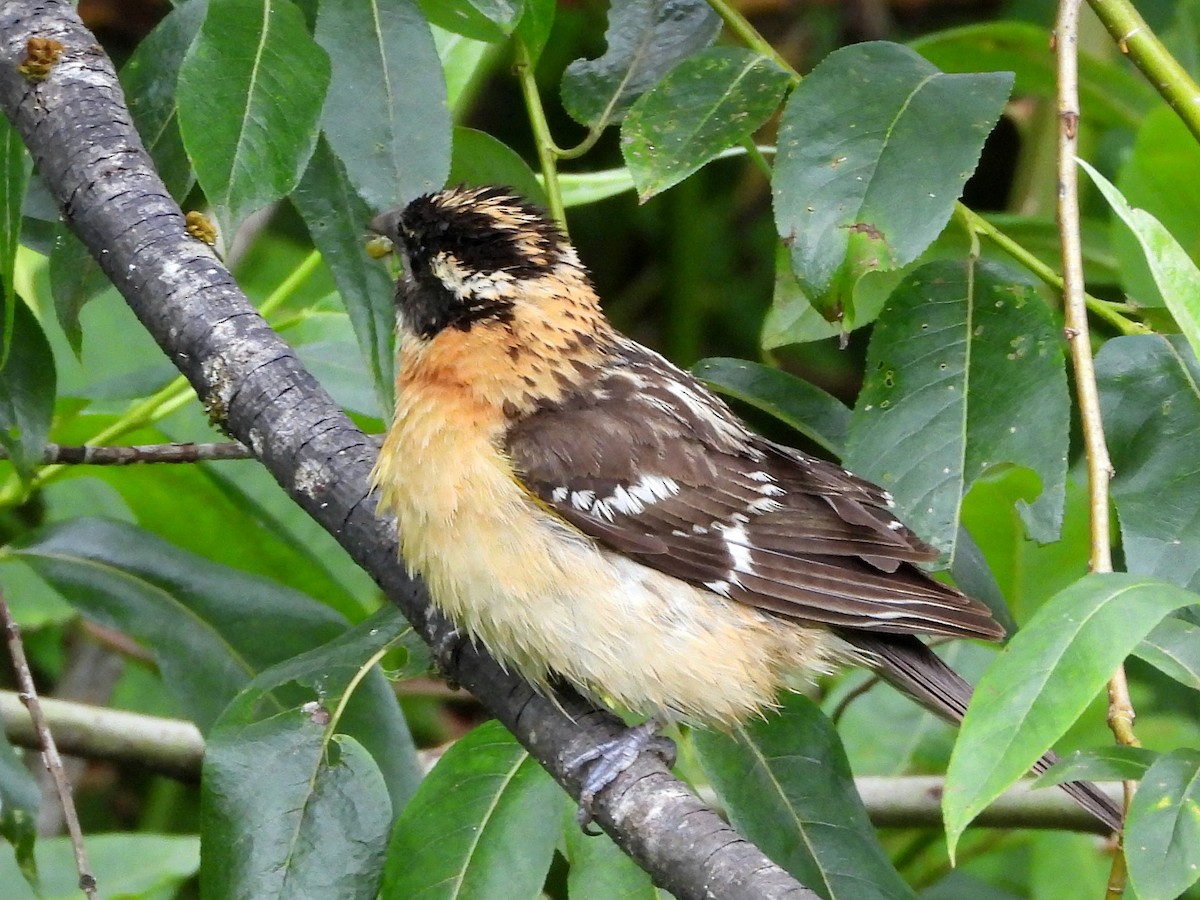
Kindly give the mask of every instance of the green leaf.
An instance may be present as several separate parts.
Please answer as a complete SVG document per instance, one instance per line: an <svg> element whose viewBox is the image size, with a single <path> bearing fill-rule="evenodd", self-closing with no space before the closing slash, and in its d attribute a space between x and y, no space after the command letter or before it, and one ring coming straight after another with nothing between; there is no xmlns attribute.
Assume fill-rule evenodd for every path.
<svg viewBox="0 0 1200 900"><path fill-rule="evenodd" d="M1197 596L1163 582L1122 573L1090 574L1050 599L1012 639L980 680L963 723L948 770L943 805L948 843L951 854L969 821L1026 772L1042 753L1065 733L1104 686L1118 665L1165 616L1181 607L1197 603Z"/></svg>
<svg viewBox="0 0 1200 900"><path fill-rule="evenodd" d="M562 101L568 113L578 122L595 128L621 119L637 97L651 87L680 61L711 44L720 28L720 19L707 3L697 0L612 0L605 38L607 49L604 55L594 60L576 60L567 67L562 79Z"/></svg>
<svg viewBox="0 0 1200 900"><path fill-rule="evenodd" d="M1048 49L1046 28L1042 25L1015 21L1000 21L939 31L911 42L910 46L944 72L1010 71L1015 73L1014 97L1031 96L1051 101L1056 98L1055 57ZM1146 113L1160 102L1153 88L1126 64L1097 57L1081 49L1079 56L1079 92L1083 121L1104 127L1135 128Z"/></svg>
<svg viewBox="0 0 1200 900"><path fill-rule="evenodd" d="M556 0L525 0L523 12L515 30L516 37L522 42L529 57L531 65L536 67L553 27L556 10Z"/></svg>
<svg viewBox="0 0 1200 900"><path fill-rule="evenodd" d="M49 264L50 286L57 319L77 357L82 353L82 334L79 316L83 306L112 285L82 242L63 223L55 229Z"/></svg>
<svg viewBox="0 0 1200 900"><path fill-rule="evenodd" d="M200 32L181 64L176 95L180 130L200 183L228 239L247 216L284 196L295 187L315 147L318 121L329 81L329 59L308 33L302 13L288 0L224 0L211 6Z"/></svg>
<svg viewBox="0 0 1200 900"><path fill-rule="evenodd" d="M855 788L847 760L832 725L812 702L798 694L787 694L778 715L764 721L754 720L727 735L714 731L697 731L693 740L701 764L725 804L731 824L801 882L828 898L891 898L916 896L897 874L879 843Z"/></svg>
<svg viewBox="0 0 1200 900"><path fill-rule="evenodd" d="M468 113L482 83L496 62L500 49L499 45L478 41L432 26L431 30L437 48L446 85L447 105L452 115L452 120L457 120Z"/></svg>
<svg viewBox="0 0 1200 900"><path fill-rule="evenodd" d="M321 118L322 131L333 153L343 164L346 177L374 213L405 203L444 184L450 161L451 123L446 101L446 86L433 37L416 0L345 0L339 3L321 3L314 39L329 54L331 76ZM364 225L361 221L347 236L358 235Z"/></svg>
<svg viewBox="0 0 1200 900"><path fill-rule="evenodd" d="M191 0L175 7L136 48L121 70L120 79L134 123L155 164L155 168L173 198L182 203L195 183L195 176L180 134L177 111L176 90L180 67L208 12L209 0Z"/></svg>
<svg viewBox="0 0 1200 900"><path fill-rule="evenodd" d="M850 411L836 398L812 384L786 372L740 359L712 358L699 361L691 369L693 375L721 393L745 402L773 416L839 457L843 450L850 421Z"/></svg>
<svg viewBox="0 0 1200 900"><path fill-rule="evenodd" d="M741 48L719 47L700 51L679 63L666 76L635 102L621 126L622 151L643 202L684 179L724 151L751 136L776 109L792 77L769 58Z"/></svg>
<svg viewBox="0 0 1200 900"><path fill-rule="evenodd" d="M1193 690L1200 690L1200 626L1177 618L1169 617L1160 622L1135 651L1135 655L1154 666L1165 674Z"/></svg>
<svg viewBox="0 0 1200 900"><path fill-rule="evenodd" d="M4 305L3 328L3 340L0 344L0 367L8 362L15 333L14 319L19 305L14 280L15 262L21 235L22 213L32 163L19 134L5 117L0 123L0 289Z"/></svg>
<svg viewBox="0 0 1200 900"><path fill-rule="evenodd" d="M1107 341L1096 358L1096 375L1108 446L1116 474L1111 488L1119 519L1126 564L1131 572L1162 578L1184 587L1200 589L1200 506L1190 499L1200 495L1200 472L1195 465L1195 445L1200 436L1200 365L1186 342L1178 336L1123 336Z"/></svg>
<svg viewBox="0 0 1200 900"><path fill-rule="evenodd" d="M350 183L342 163L331 151L323 137L319 142L304 176L291 198L334 280L358 344L358 356L364 361L378 409L392 410L394 388L394 361L393 338L395 323L394 286L386 268L368 256L365 246L366 226L371 217L370 207L363 201Z"/></svg>
<svg viewBox="0 0 1200 900"><path fill-rule="evenodd" d="M853 284L868 271L893 269L913 261L942 231L1008 96L1012 76L1001 72L946 76L906 47L882 42L857 44L831 53L796 89L786 105L781 123L773 184L777 229L791 251L792 263L803 289L828 319L851 312Z"/></svg>
<svg viewBox="0 0 1200 900"><path fill-rule="evenodd" d="M1061 784L1072 781L1112 781L1139 780L1160 754L1154 751L1141 747L1113 745L1096 749L1073 752L1063 757L1048 770L1034 780L1032 787L1039 788Z"/></svg>
<svg viewBox="0 0 1200 900"><path fill-rule="evenodd" d="M3 343L7 350L6 358L0 371L0 441L22 478L28 478L40 463L53 416L56 391L56 377L53 353L37 319L21 298L15 295L9 310L9 325L3 333Z"/></svg>
<svg viewBox="0 0 1200 900"><path fill-rule="evenodd" d="M866 379L853 414L843 463L851 470L891 491L907 523L932 544L952 553L957 533L961 500L972 483L989 469L1002 464L1025 465L1041 477L1041 493L1033 504L1018 503L1030 534L1040 540L1054 540L1060 527L1065 484L1070 402L1058 329L1036 290L1003 267L988 263L935 262L917 269L893 292L876 323L868 352Z"/></svg>
<svg viewBox="0 0 1200 900"><path fill-rule="evenodd" d="M1140 898L1170 898L1179 896L1200 878L1200 750L1184 748L1163 755L1147 771L1131 804L1123 845L1129 865L1130 881Z"/></svg>
<svg viewBox="0 0 1200 900"><path fill-rule="evenodd" d="M322 384L338 404L349 411L381 421L385 418L382 410L391 409L391 405L383 402L372 389L373 381L358 350L348 316L340 309L316 309L307 313L302 321L289 328L286 333L288 340L296 345L296 354L303 364ZM322 308L332 304L321 303Z"/></svg>
<svg viewBox="0 0 1200 900"><path fill-rule="evenodd" d="M456 742L440 759L401 814L392 832L380 900L434 900L438 898L487 898L491 900L527 900L541 893L561 827L562 795L557 785L499 723L490 721Z"/></svg>
<svg viewBox="0 0 1200 900"><path fill-rule="evenodd" d="M478 41L495 42L505 40L512 32L521 16L523 5L521 0L421 0L422 10L430 22L444 29Z"/></svg>
<svg viewBox="0 0 1200 900"><path fill-rule="evenodd" d="M606 833L585 833L579 826L576 818L577 808L573 802L563 802L564 813L562 833L563 841L563 853L569 865L567 877L567 895L570 900L590 900L594 898L610 898L622 900L660 900L650 875L623 853Z"/></svg>
<svg viewBox="0 0 1200 900"><path fill-rule="evenodd" d="M31 532L9 545L6 552L28 564L86 616L127 633L150 648L166 684L201 730L205 732L241 688L262 669L337 637L345 627L345 618L306 596L268 580L213 563L183 551L134 526L100 519L79 518Z"/></svg>
<svg viewBox="0 0 1200 900"><path fill-rule="evenodd" d="M37 784L21 758L5 737L0 736L0 836L12 847L16 865L25 881L36 886L39 876L35 853L35 843L41 795ZM0 871L11 864L4 853L0 853ZM0 882L13 886L20 878L12 877Z"/></svg>
<svg viewBox="0 0 1200 900"><path fill-rule="evenodd" d="M1142 249L1159 293L1192 348L1193 354L1200 355L1200 270L1174 238L1158 220L1144 210L1133 208L1109 181L1084 160L1078 160L1079 165L1088 173L1112 208L1132 231Z"/></svg>
<svg viewBox="0 0 1200 900"><path fill-rule="evenodd" d="M198 870L200 858L200 840L190 835L132 834L88 834L84 838L92 871L99 886L100 896L122 900L159 900L177 895ZM40 893L36 894L25 884L8 854L0 852L0 884L4 885L5 900L78 900L81 896L73 846L68 837L41 838L36 849L37 863L42 876Z"/></svg>
<svg viewBox="0 0 1200 900"><path fill-rule="evenodd" d="M402 808L421 781L414 748L393 693L376 662L388 647L413 634L394 607L387 607L330 643L268 669L253 680L230 705L212 729L207 743L202 788L202 818L205 847L202 875L206 892L214 896L294 897L375 897L394 808ZM271 767L261 765L265 753L273 760ZM379 765L386 766L392 777L387 780Z"/></svg>
<svg viewBox="0 0 1200 900"><path fill-rule="evenodd" d="M455 127L454 132L454 144L450 175L446 182L450 184L486 185L491 184L504 185L513 189L519 194L544 206L547 202L544 190L540 182L528 165L516 152L498 139L487 133L464 127Z"/></svg>
<svg viewBox="0 0 1200 900"><path fill-rule="evenodd" d="M560 175L560 183L565 207L586 206L634 189L632 178L627 168L618 168L586 173L571 173Z"/></svg>

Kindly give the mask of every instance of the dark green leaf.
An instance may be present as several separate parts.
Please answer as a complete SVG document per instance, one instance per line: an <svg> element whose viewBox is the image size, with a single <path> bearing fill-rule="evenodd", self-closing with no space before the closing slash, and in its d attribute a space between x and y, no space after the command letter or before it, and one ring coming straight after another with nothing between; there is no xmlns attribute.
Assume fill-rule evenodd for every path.
<svg viewBox="0 0 1200 900"><path fill-rule="evenodd" d="M744 360L715 358L698 361L692 368L693 374L717 391L748 403L778 419L838 456L842 454L850 421L850 411L836 398L808 382L782 371Z"/></svg>
<svg viewBox="0 0 1200 900"><path fill-rule="evenodd" d="M332 76L320 121L324 136L345 171L330 180L348 180L374 213L404 204L443 185L449 167L451 124L446 102L446 86L431 32L415 0L357 0L321 4L315 34L316 40L329 55ZM344 234L357 237L365 223L365 219ZM313 180L312 164L305 179Z"/></svg>
<svg viewBox="0 0 1200 900"><path fill-rule="evenodd" d="M1173 898L1183 893L1200 878L1200 750L1184 748L1172 751L1155 762L1145 774L1131 805L1123 844L1128 862L1131 883L1140 898Z"/></svg>
<svg viewBox="0 0 1200 900"><path fill-rule="evenodd" d="M567 880L567 892L569 900L591 900L596 897L617 900L661 900L649 875L620 850L606 833L586 834L578 825L576 804L564 801L563 852L569 865Z"/></svg>
<svg viewBox="0 0 1200 900"><path fill-rule="evenodd" d="M91 868L100 888L100 896L122 900L157 900L177 896L199 868L200 842L196 836L148 834L86 834L85 842ZM42 891L36 895L22 880L9 854L0 852L0 884L4 885L4 900L77 900L82 897L72 842L67 836L41 839L36 848Z"/></svg>
<svg viewBox="0 0 1200 900"><path fill-rule="evenodd" d="M523 900L540 895L562 825L562 795L557 785L498 722L484 724L454 744L440 759L401 814L392 833L381 893L382 900L434 900L438 898L487 898L491 900Z"/></svg>
<svg viewBox="0 0 1200 900"><path fill-rule="evenodd" d="M175 7L136 48L121 70L120 77L134 123L154 161L156 170L174 198L182 203L195 182L195 176L183 145L177 117L176 90L180 66L190 46L194 42L208 11L208 0L190 0Z"/></svg>
<svg viewBox="0 0 1200 900"><path fill-rule="evenodd" d="M421 7L429 21L446 30L479 41L496 42L505 40L512 32L521 16L523 5L521 0L421 0Z"/></svg>
<svg viewBox="0 0 1200 900"><path fill-rule="evenodd" d="M6 358L0 371L0 444L8 451L9 457L23 478L28 478L39 463L47 440L53 415L56 392L56 377L53 353L37 319L21 298L14 295L13 301L8 308L11 315L3 336L3 343L7 350Z"/></svg>
<svg viewBox="0 0 1200 900"><path fill-rule="evenodd" d="M37 885L38 872L35 854L35 842L39 809L41 800L40 791L29 770L15 750L4 737L0 735L0 835L12 848L16 863L22 877L31 885ZM7 879L0 882L12 886L17 879Z"/></svg>
<svg viewBox="0 0 1200 900"><path fill-rule="evenodd" d="M1111 489L1119 517L1126 562L1131 572L1155 576L1185 587L1200 588L1200 505L1193 499L1200 495L1200 471L1195 467L1196 443L1200 436L1200 365L1181 336L1122 336L1106 342L1096 359L1096 373L1107 440L1116 473Z"/></svg>
<svg viewBox="0 0 1200 900"><path fill-rule="evenodd" d="M3 340L0 344L0 366L7 363L15 333L14 321L19 303L17 298L14 277L16 255L21 235L22 211L32 165L20 135L5 117L0 123L0 294L4 304L3 327Z"/></svg>
<svg viewBox="0 0 1200 900"><path fill-rule="evenodd" d="M697 0L613 0L609 10L609 23L605 35L607 51L596 60L576 60L568 66L562 80L562 100L567 112L578 122L593 127L617 121L624 116L636 98L652 86L680 61L711 44L720 28L720 19L707 3Z"/></svg>
<svg viewBox="0 0 1200 900"><path fill-rule="evenodd" d="M264 4L258 0L223 0L210 8L200 32L181 64L176 95L180 130L200 183L228 239L249 214L283 197L297 184L315 147L318 121L329 80L329 58L309 35L301 12L287 0Z"/></svg>
<svg viewBox="0 0 1200 900"><path fill-rule="evenodd" d="M912 42L911 46L944 72L1012 71L1016 76L1013 92L1016 97L1033 96L1052 101L1056 98L1055 57L1048 47L1047 29L1043 26L1025 22L1003 21L940 31ZM1079 94L1083 120L1107 127L1135 127L1144 115L1159 102L1154 89L1130 67L1119 62L1099 58L1081 50L1079 57Z"/></svg>
<svg viewBox="0 0 1200 900"><path fill-rule="evenodd" d="M166 684L201 730L205 732L241 688L262 669L337 637L345 629L345 618L306 596L269 580L219 565L180 550L135 526L99 519L79 518L32 532L7 547L9 553L28 564L86 615L132 636L151 648Z"/></svg>
<svg viewBox="0 0 1200 900"><path fill-rule="evenodd" d="M1154 751L1140 747L1114 745L1101 748L1070 753L1062 758L1046 772L1037 778L1031 786L1038 788L1061 784L1066 782L1083 780L1094 781L1111 781L1140 780L1150 766L1160 755Z"/></svg>
<svg viewBox="0 0 1200 900"><path fill-rule="evenodd" d="M1166 583L1123 573L1090 574L1049 600L1012 639L980 680L961 728L949 769L943 803L947 836L951 853L969 821L1027 771L1040 755L1066 732L1106 683L1117 666L1164 617L1176 609L1198 602L1197 596Z"/></svg>
<svg viewBox="0 0 1200 900"><path fill-rule="evenodd" d="M798 86L787 103L781 123L773 188L777 229L791 249L792 264L804 290L828 319L842 312L850 316L853 286L865 272L891 269L915 260L943 229L1008 96L1012 76L1002 72L946 76L906 47L882 42L853 45L832 53Z"/></svg>
<svg viewBox="0 0 1200 900"><path fill-rule="evenodd" d="M390 685L374 662L392 644L411 633L395 608L388 607L328 644L272 667L255 678L225 711L210 733L205 759L202 804L205 845L202 878L212 896L297 897L375 897L394 808L403 807L421 779L415 752ZM269 754L273 765L262 766L263 754Z"/></svg>
<svg viewBox="0 0 1200 900"><path fill-rule="evenodd" d="M1018 504L1031 535L1043 541L1057 537L1065 488L1069 400L1059 332L1039 294L1010 271L992 264L935 262L919 268L893 292L875 326L868 353L866 380L852 417L844 462L848 468L892 491L905 520L928 541L952 553L963 494L977 478L995 465L1014 464L1028 467L1041 477L1041 492L1034 504Z"/></svg>
<svg viewBox="0 0 1200 900"><path fill-rule="evenodd" d="M49 264L50 284L57 319L76 355L82 353L82 334L79 317L83 306L110 286L110 282L84 245L63 223L56 228Z"/></svg>
<svg viewBox="0 0 1200 900"><path fill-rule="evenodd" d="M622 151L643 202L687 177L727 149L750 137L776 109L792 77L770 59L748 50L728 47L708 48L685 59L635 102L622 124Z"/></svg>
<svg viewBox="0 0 1200 900"><path fill-rule="evenodd" d="M390 411L393 404L394 356L392 339L395 325L394 286L385 266L369 257L365 248L370 209L349 183L343 166L321 138L305 175L292 195L292 199L333 278L357 340L361 358L365 361L378 406Z"/></svg>
<svg viewBox="0 0 1200 900"><path fill-rule="evenodd" d="M391 408L390 404L382 401L372 389L373 379L368 373L354 338L349 320L345 313L339 311L310 313L304 320L305 330L314 331L323 326L327 330L314 340L296 346L297 356L308 370L317 378L340 406L349 411L378 420L384 420L383 410ZM296 334L298 329L289 329L287 335L290 341Z"/></svg>
<svg viewBox="0 0 1200 900"><path fill-rule="evenodd" d="M544 190L531 169L519 155L505 144L487 133L464 127L455 127L454 132L454 144L450 175L447 180L450 185L463 183L474 186L494 184L504 185L513 189L519 194L544 206L547 202Z"/></svg>
<svg viewBox="0 0 1200 900"><path fill-rule="evenodd" d="M1165 674L1193 690L1200 690L1200 625L1169 616L1156 626L1135 651L1135 655L1154 666Z"/></svg>
<svg viewBox="0 0 1200 900"><path fill-rule="evenodd" d="M700 762L726 806L730 823L802 883L828 898L892 898L916 896L895 871L880 844L855 789L849 766L831 723L812 702L797 693L785 696L780 713L764 722L754 720L726 735L713 731L698 731L693 738Z"/></svg>
<svg viewBox="0 0 1200 900"><path fill-rule="evenodd" d="M515 30L516 37L523 43L532 65L536 66L553 27L556 9L556 0L525 0L523 12Z"/></svg>

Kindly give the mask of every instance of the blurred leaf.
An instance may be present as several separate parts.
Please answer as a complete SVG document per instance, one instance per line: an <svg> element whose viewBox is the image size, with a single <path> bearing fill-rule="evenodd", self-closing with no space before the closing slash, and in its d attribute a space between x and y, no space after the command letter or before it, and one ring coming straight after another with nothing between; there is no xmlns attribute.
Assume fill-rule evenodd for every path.
<svg viewBox="0 0 1200 900"><path fill-rule="evenodd" d="M82 353L82 333L79 317L83 306L112 285L84 245L65 224L60 223L56 228L49 262L50 284L57 320L77 357Z"/></svg>
<svg viewBox="0 0 1200 900"><path fill-rule="evenodd" d="M703 50L683 60L633 104L621 127L622 150L642 202L683 180L725 150L750 137L776 109L792 77L769 58L741 48L719 47Z"/></svg>
<svg viewBox="0 0 1200 900"><path fill-rule="evenodd" d="M345 0L339 3L321 3L314 39L329 55L331 74L320 125L331 152L344 165L345 175L330 176L335 182L347 178L372 212L380 212L442 187L450 164L451 121L446 104L446 87L433 37L416 0ZM344 234L348 237L360 233L366 219ZM306 178L311 181L315 175L311 163Z"/></svg>
<svg viewBox="0 0 1200 900"><path fill-rule="evenodd" d="M878 841L855 788L847 760L831 723L809 699L797 694L786 694L778 714L734 728L729 735L707 730L695 732L694 743L702 766L724 802L731 824L798 880L827 898L891 898L916 896L895 871Z"/></svg>
<svg viewBox="0 0 1200 900"><path fill-rule="evenodd" d="M604 55L594 60L577 59L567 67L562 80L562 99L565 109L577 121L592 128L621 120L638 96L651 87L680 61L711 44L720 29L720 19L707 3L697 0L612 0L605 37L607 49Z"/></svg>
<svg viewBox="0 0 1200 900"><path fill-rule="evenodd" d="M199 869L200 841L195 835L136 834L87 834L85 841L91 867L99 886L99 896L113 900L165 900L176 895ZM0 884L4 884L5 900L78 900L81 896L72 842L66 836L40 839L36 849L39 870L42 874L40 893L36 895L21 879L16 867L7 854L0 854Z"/></svg>
<svg viewBox="0 0 1200 900"><path fill-rule="evenodd" d="M582 206L589 205L634 189L632 178L627 168L618 168L588 173L562 173L559 177L565 207Z"/></svg>
<svg viewBox="0 0 1200 900"><path fill-rule="evenodd" d="M521 16L523 4L520 0L421 0L421 7L428 20L439 27L475 40L491 42L503 41L511 34Z"/></svg>
<svg viewBox="0 0 1200 900"><path fill-rule="evenodd" d="M224 0L212 5L197 38L181 64L176 95L180 130L200 183L228 241L248 215L283 197L296 186L315 147L318 121L329 81L330 63L325 53L310 37L302 14L292 3L282 0L265 4L258 0Z"/></svg>
<svg viewBox="0 0 1200 900"><path fill-rule="evenodd" d="M450 174L446 183L455 185L464 183L471 186L502 185L512 188L520 195L545 207L547 203L544 189L532 170L519 155L504 143L487 133L464 127L455 127L454 132L454 145Z"/></svg>
<svg viewBox="0 0 1200 900"><path fill-rule="evenodd" d="M353 329L359 352L353 355L365 361L368 378L364 379L372 390L374 415L381 408L390 411L393 405L394 381L393 333L395 328L394 285L385 266L366 253L367 225L371 218L371 211L349 182L343 165L321 138L304 176L291 198L332 276Z"/></svg>
<svg viewBox="0 0 1200 900"><path fill-rule="evenodd" d="M479 84L488 72L490 61L495 61L500 45L474 40L440 28L435 25L431 29L440 60L446 87L446 101L453 122L465 115L476 95Z"/></svg>
<svg viewBox="0 0 1200 900"><path fill-rule="evenodd" d="M699 360L691 369L692 374L718 392L745 402L773 416L837 456L843 451L850 420L850 411L836 398L812 384L786 372L744 360L720 358Z"/></svg>
<svg viewBox="0 0 1200 900"><path fill-rule="evenodd" d="M1123 844L1128 862L1132 886L1140 898L1173 898L1183 893L1200 878L1200 749L1176 749L1161 757L1147 771L1131 804Z"/></svg>
<svg viewBox="0 0 1200 900"><path fill-rule="evenodd" d="M27 480L40 463L53 416L56 393L55 365L52 351L38 320L20 297L14 295L13 301L9 306L9 325L3 332L3 344L8 350L0 374L0 441L22 478Z"/></svg>
<svg viewBox="0 0 1200 900"><path fill-rule="evenodd" d="M1171 616L1159 623L1134 651L1136 656L1149 663L1173 679L1194 690L1200 690L1200 626Z"/></svg>
<svg viewBox="0 0 1200 900"><path fill-rule="evenodd" d="M1200 507L1195 498L1200 495L1200 472L1195 465L1196 443L1200 436L1200 366L1185 340L1178 336L1139 335L1118 337L1106 342L1096 358L1096 374L1107 440L1116 474L1111 493L1118 513L1127 568L1132 572L1162 578L1184 587L1200 588Z"/></svg>
<svg viewBox="0 0 1200 900"><path fill-rule="evenodd" d="M8 362L15 333L14 319L19 305L14 281L15 261L21 235L23 207L32 164L21 137L6 117L0 120L0 289L4 303L3 328L3 340L0 344L0 367Z"/></svg>
<svg viewBox="0 0 1200 900"><path fill-rule="evenodd" d="M1105 781L1139 780L1154 761L1161 755L1156 752L1142 747L1112 745L1101 748L1073 752L1063 757L1047 771L1034 780L1032 787L1039 788L1080 780Z"/></svg>
<svg viewBox="0 0 1200 900"><path fill-rule="evenodd" d="M1046 27L1028 22L1002 21L945 30L911 41L910 46L944 72L1010 71L1015 73L1014 97L1033 96L1052 101L1056 98L1055 57L1048 47ZM1086 52L1079 52L1079 94L1083 120L1105 127L1135 128L1146 112L1160 102L1154 89L1124 62L1101 59Z"/></svg>
<svg viewBox="0 0 1200 900"><path fill-rule="evenodd" d="M567 876L567 895L570 900L591 900L598 897L607 900L661 900L651 877L620 849L606 833L593 834L584 832L579 826L576 819L577 806L565 799L562 833L564 846L563 853L569 865Z"/></svg>
<svg viewBox="0 0 1200 900"><path fill-rule="evenodd" d="M272 581L222 566L185 552L132 525L99 519L78 518L26 534L8 546L7 553L25 562L87 616L136 638L151 650L165 682L201 730L206 732L232 698L262 669L337 637L345 629L346 619L308 597Z"/></svg>
<svg viewBox="0 0 1200 900"><path fill-rule="evenodd" d="M31 885L37 885L39 875L35 853L35 841L37 834L37 823L41 799L39 787L20 756L3 735L0 735L0 835L12 848L16 865L21 875L7 878L0 874L0 884L14 885L22 878ZM0 853L0 873L10 865L6 854Z"/></svg>
<svg viewBox="0 0 1200 900"><path fill-rule="evenodd" d="M388 851L380 900L434 900L438 898L486 898L490 900L523 900L540 895L561 829L561 791L551 778L497 721L489 721L454 743L424 780L395 823Z"/></svg>
<svg viewBox="0 0 1200 900"><path fill-rule="evenodd" d="M1068 897L1100 898L1105 895L1112 863L1111 855L1107 848L1092 835L1054 831L1041 831L1030 836L1029 886L1028 900L1061 900ZM1002 856L995 861L1001 868L1016 861Z"/></svg>
<svg viewBox="0 0 1200 900"><path fill-rule="evenodd" d="M156 169L172 197L182 203L195 183L195 176L180 135L176 99L176 88L181 64L200 30L208 11L209 0L191 0L175 7L138 45L120 72L120 79L135 126L152 158Z"/></svg>
<svg viewBox="0 0 1200 900"><path fill-rule="evenodd" d="M515 31L516 36L522 41L532 66L536 67L553 27L556 9L556 0L525 0L522 14Z"/></svg>
<svg viewBox="0 0 1200 900"><path fill-rule="evenodd" d="M1009 642L979 682L961 728L948 771L943 804L948 844L951 854L968 823L1028 770L1041 754L1067 731L1106 683L1118 665L1163 618L1176 609L1198 602L1198 596L1163 582L1122 573L1089 574L1048 601Z"/></svg>
<svg viewBox="0 0 1200 900"><path fill-rule="evenodd" d="M1060 527L1065 484L1070 402L1060 335L1035 289L1020 282L1015 273L994 264L933 262L915 271L893 292L876 323L868 353L866 379L852 417L843 464L892 492L905 521L932 544L952 554L958 528L960 503L967 489L981 475L998 464L1028 466L1042 478L1042 492L1034 504L1017 503L1029 532L1039 540L1054 540Z"/></svg>
<svg viewBox="0 0 1200 900"><path fill-rule="evenodd" d="M1161 223L1146 211L1131 207L1112 184L1084 160L1079 160L1079 165L1087 171L1111 207L1132 231L1141 247L1160 295L1191 346L1193 354L1200 355L1200 270Z"/></svg>
<svg viewBox="0 0 1200 900"><path fill-rule="evenodd" d="M1011 76L1002 72L946 76L912 51L897 44L875 42L854 45L831 53L791 94L781 121L773 187L778 232L790 248L793 267L806 294L829 320L843 314L855 321L851 301L854 284L868 271L890 269L910 263L934 240L947 223L964 184L977 163L983 142L999 117L1011 86Z"/></svg>
<svg viewBox="0 0 1200 900"><path fill-rule="evenodd" d="M421 781L414 748L390 685L374 661L390 646L413 634L396 609L389 606L334 641L270 668L254 679L227 708L209 734L202 781L203 877L206 892L214 896L295 897L300 896L375 897L394 808L401 808ZM266 753L274 762L269 768L261 764ZM393 778L386 781L380 765L386 766Z"/></svg>

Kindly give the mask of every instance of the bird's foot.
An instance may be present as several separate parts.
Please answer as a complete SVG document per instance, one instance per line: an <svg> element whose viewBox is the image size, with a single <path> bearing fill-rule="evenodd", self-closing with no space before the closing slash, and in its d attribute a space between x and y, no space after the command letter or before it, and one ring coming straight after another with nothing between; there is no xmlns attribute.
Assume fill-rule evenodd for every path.
<svg viewBox="0 0 1200 900"><path fill-rule="evenodd" d="M673 741L658 734L662 724L652 719L628 729L619 737L590 748L566 762L567 771L577 771L587 764L592 764L582 779L577 820L583 831L588 834L599 834L588 828L593 819L593 806L596 796L632 765L641 753L648 750L660 756L669 767L675 765L676 747Z"/></svg>
<svg viewBox="0 0 1200 900"><path fill-rule="evenodd" d="M456 666L456 658L468 638L467 634L457 627L452 627L438 635L430 645L431 661L434 674L439 677L452 689L458 689L459 685L452 674Z"/></svg>

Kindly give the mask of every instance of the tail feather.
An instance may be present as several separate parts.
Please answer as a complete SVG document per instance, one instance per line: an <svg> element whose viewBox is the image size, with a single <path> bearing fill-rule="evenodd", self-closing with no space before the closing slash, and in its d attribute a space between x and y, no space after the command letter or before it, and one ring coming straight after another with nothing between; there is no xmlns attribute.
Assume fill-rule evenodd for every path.
<svg viewBox="0 0 1200 900"><path fill-rule="evenodd" d="M865 661L883 678L933 713L955 725L961 723L972 693L972 687L917 638L905 635L896 635L845 630L839 635L865 657ZM1073 781L1060 785L1079 805L1111 829L1120 830L1122 821L1122 810L1092 782ZM1050 768L1059 758L1052 752L1047 752L1032 766L1032 771L1039 774Z"/></svg>

